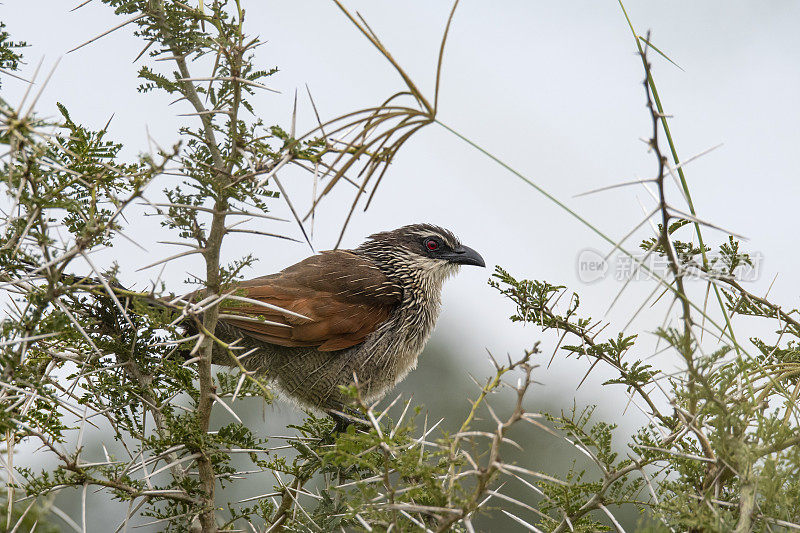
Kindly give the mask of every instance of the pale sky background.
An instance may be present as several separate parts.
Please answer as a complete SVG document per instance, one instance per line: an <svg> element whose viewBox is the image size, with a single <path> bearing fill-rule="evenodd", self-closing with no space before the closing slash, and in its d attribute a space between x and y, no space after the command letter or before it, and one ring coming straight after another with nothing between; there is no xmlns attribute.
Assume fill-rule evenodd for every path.
<svg viewBox="0 0 800 533"><path fill-rule="evenodd" d="M492 152L617 239L643 217L637 198L649 208L653 201L641 185L574 199L575 194L606 185L654 175L654 159L640 139L650 135L650 119L644 106L643 71L619 4L613 1L483 2L464 0L455 15L444 59L439 119ZM685 167L698 216L749 237L746 247L763 255L762 273L749 287L762 294L778 274L770 294L785 307L797 307L799 282L794 274L800 262L794 229L800 192L796 155L800 140L800 31L800 3L785 1L631 1L627 7L634 25L684 69L680 70L653 53L654 74L681 158L686 159L720 143L724 146ZM529 186L437 125L428 126L406 144L389 171L369 211L356 213L342 245L355 246L372 232L424 220L446 226L483 254L488 266L500 265L520 277L543 279L580 291L584 312L600 318L623 283L608 278L587 286L578 279L575 260L582 249L609 250L599 238ZM171 97L136 93L138 64L131 63L142 47L129 26L67 56L66 51L121 22L97 1L72 14L68 10L81 2L9 0L0 9L12 38L30 42L22 75L30 76L41 57L45 74L62 57L37 106L40 115L56 117L55 101L65 103L75 121L99 130L113 114L109 137L124 142L129 156L148 150L147 130L164 147L172 144L189 104L167 107ZM288 125L295 89L300 90L300 132L314 125L311 107L304 95L308 83L323 119L378 103L403 86L399 77L330 1L244 1L247 29L268 42L258 50L258 63L281 71L265 82L282 94L262 92L252 102L265 123ZM551 347L553 337L507 321L513 307L485 283L491 271L466 267L445 289L443 313L433 339L464 359L464 368L486 373L485 350L514 356L540 338ZM444 2L349 1L346 6L359 11L420 87L432 96L438 44L451 4ZM533 401L564 394L564 402L600 403L603 413L618 417L625 403L621 390L601 390L602 371L573 394L589 362L559 359L536 376L543 385L532 394ZM135 272L138 268L176 251L153 242L162 239L156 218L135 220L127 233L147 246L148 255L125 243L100 256L100 263L121 262L121 278L143 284L158 271ZM224 249L230 260L250 250L259 258L253 276L277 271L310 253L304 245L247 237ZM345 202L352 200L352 189L343 188L321 205L314 247L325 250L336 242ZM635 282L609 317L619 329L653 287L652 283ZM188 271L199 272L198 263L189 260L169 265L163 277L177 293ZM644 312L628 329L648 335L664 317L664 306ZM307 205L310 193L308 176L286 173L295 201ZM5 77L2 95L13 103L20 100L24 85ZM300 236L294 224L264 226L264 230ZM723 235L706 229L706 241L719 244ZM289 217L283 202L273 202L275 212ZM650 235L646 226L630 244ZM683 208L673 188L672 200Z"/></svg>

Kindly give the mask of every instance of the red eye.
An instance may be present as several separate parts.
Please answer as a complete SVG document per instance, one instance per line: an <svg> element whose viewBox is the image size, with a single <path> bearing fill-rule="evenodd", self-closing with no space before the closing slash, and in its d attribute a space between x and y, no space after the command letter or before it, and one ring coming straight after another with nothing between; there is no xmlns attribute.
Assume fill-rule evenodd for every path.
<svg viewBox="0 0 800 533"><path fill-rule="evenodd" d="M425 245L428 250L430 251L434 251L438 249L439 247L439 243L435 240L433 239L429 239L425 241Z"/></svg>

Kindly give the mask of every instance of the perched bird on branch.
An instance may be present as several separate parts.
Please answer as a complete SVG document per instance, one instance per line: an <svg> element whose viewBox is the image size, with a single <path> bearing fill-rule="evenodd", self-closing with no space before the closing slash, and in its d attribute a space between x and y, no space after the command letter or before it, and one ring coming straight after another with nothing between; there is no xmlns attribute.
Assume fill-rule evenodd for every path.
<svg viewBox="0 0 800 533"><path fill-rule="evenodd" d="M416 224L373 235L356 249L327 251L310 257L277 273L238 283L224 291L233 295L220 304L220 319L215 332L220 339L235 346L233 352L245 368L271 378L286 395L303 405L321 409L331 414L343 413L349 401L339 387L353 385L355 376L361 394L367 402L378 399L413 370L440 313L442 283L463 265L485 266L483 258L474 250L464 245L448 230L429 224ZM214 350L213 363L238 367L230 352L217 345Z"/></svg>

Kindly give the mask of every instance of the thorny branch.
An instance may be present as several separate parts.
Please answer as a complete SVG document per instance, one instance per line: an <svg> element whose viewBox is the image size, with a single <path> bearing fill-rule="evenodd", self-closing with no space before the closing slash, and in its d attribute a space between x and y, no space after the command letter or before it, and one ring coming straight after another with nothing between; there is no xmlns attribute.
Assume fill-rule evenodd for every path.
<svg viewBox="0 0 800 533"><path fill-rule="evenodd" d="M680 303L682 330L661 329L659 333L683 358L687 371L673 375L639 370L605 354L592 327L560 317L552 303L541 307L538 321L563 333L577 336L581 346L571 352L602 359L645 404L650 423L630 446L637 457L615 462L608 427L587 428L588 415L552 417L553 429L523 407L532 383L534 349L517 361L497 364L455 434L431 438L442 420L416 434L407 401L397 421L388 420L397 399L381 412L364 403L356 387L353 398L368 424L330 439L328 423L312 417L288 443L298 451L297 463L253 459L259 469L243 473L224 462L230 454L276 454L286 446L268 448L237 425L210 432L211 407L227 395L233 400L246 388L255 396L269 396L261 381L243 370L237 385L211 374L212 349L236 351L214 336L227 275L220 250L226 234L241 230L229 217L269 217L259 192L242 196L243 186L258 189L278 175L290 163L304 167L325 183L304 217L286 197L300 229L337 182L351 183L357 191L339 238L360 200L368 207L394 155L416 131L436 120L443 52L457 3L453 5L440 45L433 99L422 93L362 17L337 6L399 74L406 86L380 104L322 122L301 137L275 129L282 146L273 150L247 129L240 115L250 89L270 89L247 74L249 52L259 44L243 36L243 11L237 1L229 18L221 17L218 5L158 1L139 4L111 2L129 17L114 30L135 23L150 45L163 44L158 54L178 68L174 80L154 74L151 78L189 102L201 126L187 136L197 151L163 154L161 165L148 160L135 169L96 159L92 168L75 170L71 162L89 157L70 143L86 132L77 128L64 140L45 133L30 114L3 106L3 142L9 146L4 186L12 205L4 215L3 270L0 281L17 298L9 304L16 322L2 336L3 363L0 396L5 406L8 527L25 480L13 462L14 446L24 438L36 439L58 459L57 480L32 479L28 494L92 485L104 487L132 503L123 525L143 504L161 502L157 521L217 531L217 483L271 470L279 480L276 491L252 498L258 507L232 506L224 531L239 520L255 531L259 522L271 533L294 527L446 531L458 525L474 532L473 520L493 502L509 503L536 516L540 526L560 531L595 528L593 513L603 513L617 530L623 530L608 506L632 502L651 510L666 524L692 531L701 529L694 521L708 508L716 522L739 532L752 531L760 521L797 529L797 523L768 516L764 487L798 444L797 425L791 420L800 392L795 346L780 347L781 339L800 336L797 314L747 290L732 276L714 276L707 260L697 218L683 182L691 217L669 204L665 179L670 169L659 145L663 131L677 160L647 56L651 39L636 37L646 75L645 88L653 128L649 144L657 160L657 208L661 227L648 251L665 255L673 279L668 288ZM206 263L204 299L170 298L134 291L117 286L114 271L100 272L88 254L122 232L118 222L136 199L143 199L180 233L190 250L154 264L166 263L189 254L202 254ZM704 354L691 309L700 311L687 292L686 267L670 226L681 220L693 221L698 231L704 273L731 301L724 317L738 360L724 360L727 347ZM507 460L506 447L519 447L508 432L521 421L564 440L596 466L601 478L594 484L534 471ZM134 436L143 444L135 449L122 442L127 459L89 463L81 459L83 432L104 419L117 435ZM742 313L778 321L779 335L774 345L762 345L763 361L749 362L735 339L730 319ZM142 195L143 188L158 175L176 175L202 185L204 196L176 196L166 203L152 204ZM489 404L489 398L509 387L516 393L509 415L501 418ZM152 329L170 330L183 320L195 322L196 336L162 339ZM202 52L215 56L211 76L193 76L189 66ZM519 501L503 488L512 479L534 492L540 503ZM78 443L73 453L61 451L67 418L77 421ZM58 199L75 218L54 222L51 205L39 199ZM116 313L120 328L104 331L92 313ZM674 416L645 387L673 387L667 400ZM170 319L156 318L136 306L148 302L170 311ZM83 277L68 273L78 258L90 265L91 275ZM135 186L122 195L110 178L129 179ZM173 478L164 489L156 487L154 478L165 471ZM488 432L477 427L484 409L494 423ZM191 410L174 399L187 390L195 405ZM507 517L533 531L539 528L502 508ZM184 346L190 358L182 365L170 360ZM317 475L325 480L315 494L305 487ZM175 25L178 19L188 27L212 27L214 36ZM184 371L196 364L199 386ZM504 382L511 371L520 375L515 387ZM646 501L636 495L645 483L650 493ZM55 369L76 369L66 381ZM81 194L80 209L64 198ZM773 416L767 411L780 402L784 411ZM322 502L315 512L301 498ZM73 232L67 240L56 236L61 229ZM117 393L134 407L113 402ZM277 473L295 476L286 485ZM123 373L126 388L114 388ZM179 168L166 168L181 155ZM45 181L57 173L59 183Z"/></svg>

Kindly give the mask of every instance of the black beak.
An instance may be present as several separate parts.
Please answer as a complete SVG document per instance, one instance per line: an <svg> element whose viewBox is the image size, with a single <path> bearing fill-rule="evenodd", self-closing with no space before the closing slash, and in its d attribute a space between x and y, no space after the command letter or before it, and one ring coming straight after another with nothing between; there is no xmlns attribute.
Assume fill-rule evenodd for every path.
<svg viewBox="0 0 800 533"><path fill-rule="evenodd" d="M484 260L478 252L471 248L466 246L460 246L449 253L443 254L443 258L454 264L465 265L471 265L485 267L485 263Z"/></svg>

